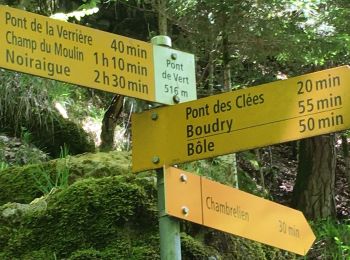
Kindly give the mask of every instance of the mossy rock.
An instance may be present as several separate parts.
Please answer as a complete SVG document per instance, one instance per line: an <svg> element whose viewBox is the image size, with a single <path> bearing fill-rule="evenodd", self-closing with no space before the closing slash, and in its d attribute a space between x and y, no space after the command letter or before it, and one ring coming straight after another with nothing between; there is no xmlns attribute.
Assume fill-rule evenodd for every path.
<svg viewBox="0 0 350 260"><path fill-rule="evenodd" d="M33 163L37 163L41 162L48 161L49 156L39 149L32 144L29 144L20 140L19 138L9 137L0 133L0 164L2 163L7 166L22 165ZM1 164L0 167L1 170Z"/></svg>
<svg viewBox="0 0 350 260"><path fill-rule="evenodd" d="M82 127L75 123L63 118L59 115L53 120L53 124L52 128L39 127L38 129L30 129L34 144L54 158L60 157L61 147L67 147L71 155L81 154L88 152L95 152L95 147L94 143L92 139L82 128Z"/></svg>
<svg viewBox="0 0 350 260"><path fill-rule="evenodd" d="M93 249L82 249L84 250L79 250L73 253L69 259L70 260L87 260L94 259L98 260L99 259L103 259L103 255L100 251Z"/></svg>
<svg viewBox="0 0 350 260"><path fill-rule="evenodd" d="M37 174L37 165L29 165L21 167L11 167L0 172L0 185L1 189L0 196L0 205L10 202L24 203L28 203L35 198L42 196L42 192L38 189L37 185L33 176Z"/></svg>
<svg viewBox="0 0 350 260"><path fill-rule="evenodd" d="M43 192L39 184L46 185L46 180L45 176L48 175L54 180L60 170L60 166L65 159L57 159L42 164L28 165L21 167L11 167L4 170L0 171L0 185L1 189L0 196L0 205L10 202L25 203L29 203L34 199L43 195ZM87 154L76 156L69 156L67 160L66 160L69 171L69 183L71 184L80 179L90 177L98 178L110 176L124 175L130 172L130 154L123 152L115 152L103 153Z"/></svg>
<svg viewBox="0 0 350 260"><path fill-rule="evenodd" d="M89 153L88 154L78 155L70 158L68 161L72 179L77 179L83 177L96 177L94 178L113 176L119 175L126 174L130 173L131 167L131 158L130 153L124 152L113 151L111 152Z"/></svg>
<svg viewBox="0 0 350 260"><path fill-rule="evenodd" d="M220 258L216 258L220 256L219 252L214 249L215 248L209 247L202 242L192 237L185 233L181 233L181 244L182 258L185 260L191 260L212 259L218 259Z"/></svg>
<svg viewBox="0 0 350 260"><path fill-rule="evenodd" d="M72 155L88 152L92 152L96 149L92 138L84 131L80 125L62 117L60 113L54 108L52 99L48 94L46 87L40 88L39 86L50 82L43 79L22 74L18 74L4 71L0 76L0 91L2 95L0 97L0 130L12 136L23 137L23 133L28 137L35 146L47 153L54 158L58 158L62 147L66 146ZM12 79L17 78L17 80Z"/></svg>
<svg viewBox="0 0 350 260"><path fill-rule="evenodd" d="M95 150L94 143L81 126L67 119L63 118L54 106L54 99L48 92L49 85L54 84L55 87L59 87L54 81L19 73L3 70L0 73L0 130L12 136L25 137L35 144L38 148L44 151L54 158L60 157L60 148L66 145L69 149L71 154L78 154L86 152L92 152Z"/></svg>
<svg viewBox="0 0 350 260"><path fill-rule="evenodd" d="M125 176L107 177L100 179L89 179L78 181L66 189L58 191L47 198L47 209L43 211L35 211L31 214L24 214L21 224L10 222L1 215L0 220L1 225L0 234L2 241L1 247L4 253L18 259L22 259L31 252L54 252L59 259L70 257L74 252L92 248L99 251L115 251L119 248L113 246L116 240L124 241L128 245L118 249L120 254L125 256L125 260L144 253L150 255L157 254L157 245L155 240L153 246L148 238L157 233L157 219L155 209L154 193L150 194L135 180L135 176ZM146 190L155 190L154 185L150 183ZM139 253L134 250L138 249Z"/></svg>

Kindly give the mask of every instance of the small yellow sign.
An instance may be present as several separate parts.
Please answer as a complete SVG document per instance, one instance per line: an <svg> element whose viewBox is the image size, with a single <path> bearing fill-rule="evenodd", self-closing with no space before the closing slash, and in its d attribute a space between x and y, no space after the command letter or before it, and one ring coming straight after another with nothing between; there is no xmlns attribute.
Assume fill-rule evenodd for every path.
<svg viewBox="0 0 350 260"><path fill-rule="evenodd" d="M0 67L83 86L165 104L174 104L173 97L176 93L168 93L161 83L156 84L162 77L163 70L155 75L154 66L154 48L152 44L129 38L58 20L28 12L0 5ZM194 73L194 56L186 53L181 52L176 62ZM185 91L186 99L180 98L180 102L196 99L195 85L187 83ZM155 62L162 64L171 59L172 49L158 46L155 50L163 52L163 59ZM175 81L174 86L184 78L183 72L170 74L170 82ZM193 64L187 67L188 60L193 60ZM176 61L170 61L169 66ZM158 90L154 85L159 85ZM188 83L196 82L192 80Z"/></svg>
<svg viewBox="0 0 350 260"><path fill-rule="evenodd" d="M158 168L162 165L169 165L217 156L230 153L323 134L342 130L350 128L350 105L346 103L350 100L350 71L348 65L322 71L258 86L212 96L173 106L159 108L138 114L134 114L132 119L133 133L133 171L137 172L142 170ZM154 156L160 159L153 161Z"/></svg>
<svg viewBox="0 0 350 260"><path fill-rule="evenodd" d="M292 252L302 255L306 254L312 245L315 239L314 235L302 212L287 207L238 190L176 168L169 167L164 169L165 173L165 188L166 210L167 214L186 220L256 241Z"/></svg>

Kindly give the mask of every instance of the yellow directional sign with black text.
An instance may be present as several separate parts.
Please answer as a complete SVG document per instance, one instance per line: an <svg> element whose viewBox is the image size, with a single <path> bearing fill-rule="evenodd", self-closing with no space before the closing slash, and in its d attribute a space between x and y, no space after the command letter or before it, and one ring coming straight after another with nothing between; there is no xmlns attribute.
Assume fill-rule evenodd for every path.
<svg viewBox="0 0 350 260"><path fill-rule="evenodd" d="M173 97L178 95L178 101L182 102L196 99L196 89L194 76L188 76L195 73L194 64L194 55L178 51L129 38L58 20L28 12L0 5L0 67L39 76L101 90L165 104L174 104ZM159 56L158 51L163 59L155 61L154 55ZM183 70L176 70L178 65ZM155 63L157 67L157 73L155 73Z"/></svg>
<svg viewBox="0 0 350 260"><path fill-rule="evenodd" d="M350 70L349 65L335 68L244 89L212 96L173 106L159 108L138 114L134 114L132 119L133 157L133 172L158 168L162 165L168 165L197 160L254 148L338 131L350 128L350 97Z"/></svg>
<svg viewBox="0 0 350 260"><path fill-rule="evenodd" d="M179 218L246 238L302 255L306 254L315 240L315 236L312 231L302 212L287 207L261 198L205 178L173 167L164 168L165 184L165 210L167 214Z"/></svg>

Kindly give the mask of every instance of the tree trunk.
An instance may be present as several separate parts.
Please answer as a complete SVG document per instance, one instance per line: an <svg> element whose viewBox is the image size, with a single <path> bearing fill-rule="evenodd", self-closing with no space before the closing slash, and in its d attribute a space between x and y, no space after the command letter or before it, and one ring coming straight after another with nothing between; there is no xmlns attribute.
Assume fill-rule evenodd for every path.
<svg viewBox="0 0 350 260"><path fill-rule="evenodd" d="M302 211L308 219L318 219L330 217L334 217L336 213L335 208L334 190L335 186L335 170L336 160L335 139L334 135L325 135L302 140L301 140L299 145L299 159L298 172L295 185L293 192L293 206Z"/></svg>
<svg viewBox="0 0 350 260"><path fill-rule="evenodd" d="M167 24L166 7L167 1L165 0L157 0L158 10L158 16L159 14L158 22L159 34L162 35L167 35L168 31L167 30Z"/></svg>
<svg viewBox="0 0 350 260"><path fill-rule="evenodd" d="M350 186L350 162L349 147L347 139L347 133L346 135L345 133L341 135L342 145L343 154L345 165L345 173L347 180L347 181Z"/></svg>
<svg viewBox="0 0 350 260"><path fill-rule="evenodd" d="M207 94L210 95L212 95L214 90L214 63L213 56L213 51L210 51L209 56L209 65L208 63L209 68L208 83L208 90Z"/></svg>
<svg viewBox="0 0 350 260"><path fill-rule="evenodd" d="M100 151L104 151L104 152L112 150L114 145L114 133L117 123L117 121L123 109L124 97L123 95L115 95L113 98L111 103L104 115L102 122L101 137Z"/></svg>
<svg viewBox="0 0 350 260"><path fill-rule="evenodd" d="M229 46L229 42L228 35L224 30L223 35L223 57L224 77L224 90L227 92L231 91L231 72L230 61ZM238 181L237 161L235 152L231 156L232 162L228 170L228 181L231 182L233 187L239 188Z"/></svg>

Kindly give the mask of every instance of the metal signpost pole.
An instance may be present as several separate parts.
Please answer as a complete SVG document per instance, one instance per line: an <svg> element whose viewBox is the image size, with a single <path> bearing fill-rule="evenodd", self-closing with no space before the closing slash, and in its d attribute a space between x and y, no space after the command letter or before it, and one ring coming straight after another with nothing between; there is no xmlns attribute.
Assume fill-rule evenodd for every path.
<svg viewBox="0 0 350 260"><path fill-rule="evenodd" d="M163 168L156 169L157 175L157 189L158 209L160 241L161 260L181 260L181 254L180 231L180 226L178 220L166 214L165 203L165 193L164 174L165 172ZM164 46L171 47L171 39L166 36L156 36L150 41L155 45L160 45ZM159 159L155 157L152 161L156 164L159 163ZM157 120L156 116L151 119Z"/></svg>
<svg viewBox="0 0 350 260"><path fill-rule="evenodd" d="M157 169L157 180L158 200L159 222L160 240L161 260L180 260L181 258L180 230L179 221L176 219L166 214L165 207L165 196L164 173L164 169Z"/></svg>

